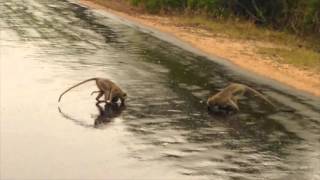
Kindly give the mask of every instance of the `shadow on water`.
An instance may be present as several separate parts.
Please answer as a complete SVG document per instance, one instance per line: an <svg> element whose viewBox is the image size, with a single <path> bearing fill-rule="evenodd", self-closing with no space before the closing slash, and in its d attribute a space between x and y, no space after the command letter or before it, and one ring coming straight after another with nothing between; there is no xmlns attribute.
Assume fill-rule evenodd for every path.
<svg viewBox="0 0 320 180"><path fill-rule="evenodd" d="M297 175L303 179L318 169L312 165L311 161L320 157L318 150L320 127L320 106L316 100L294 95L238 75L227 67L200 56L133 28L129 27L121 22L78 5L67 1L55 1L54 6L51 1L41 0L36 2L44 4L42 10L34 6L28 6L29 11L14 9L12 5L24 7L24 3L16 1L2 7L9 17L4 21L21 37L38 44L40 40L45 42L42 47L42 54L37 55L37 59L50 65L54 64L63 69L52 76L62 82L67 78L71 79L68 83L77 81L83 77L100 75L105 76L120 84L123 89L128 93L127 107L106 106L96 105L99 114L91 119L93 123L73 117L59 108L60 115L77 125L87 128L103 128L119 116L123 117L124 130L130 132L141 144L126 142L132 151L129 158L136 158L140 161L165 161L173 162L174 168L180 173L187 176L196 175L217 178L229 177L231 179L243 178L254 179L263 178L276 179ZM240 102L240 113L230 116L215 116L209 115L204 103L209 95L217 92L231 82L237 82L246 84L264 93L279 106L289 106L297 111L295 113L275 112L262 101L254 97L245 97ZM36 16L34 11L40 11L51 16ZM36 32L32 34L30 29L38 31L40 35L35 39ZM28 26L27 30L23 25Z"/></svg>

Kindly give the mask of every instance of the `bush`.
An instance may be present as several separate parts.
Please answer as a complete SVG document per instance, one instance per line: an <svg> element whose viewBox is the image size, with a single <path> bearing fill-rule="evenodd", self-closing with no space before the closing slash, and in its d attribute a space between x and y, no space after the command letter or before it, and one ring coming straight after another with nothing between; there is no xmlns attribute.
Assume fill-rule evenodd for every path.
<svg viewBox="0 0 320 180"><path fill-rule="evenodd" d="M133 5L142 5L148 11L152 13L157 13L162 12L171 13L173 12L178 13L201 14L205 15L211 18L240 18L247 19L254 22L259 25L270 26L277 29L288 30L298 33L314 32L320 34L320 0L130 0Z"/></svg>

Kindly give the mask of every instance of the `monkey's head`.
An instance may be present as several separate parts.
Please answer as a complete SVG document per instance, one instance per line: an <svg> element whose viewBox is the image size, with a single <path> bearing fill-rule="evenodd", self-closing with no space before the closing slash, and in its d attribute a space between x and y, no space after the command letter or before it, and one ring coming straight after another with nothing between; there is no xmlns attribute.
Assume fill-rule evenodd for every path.
<svg viewBox="0 0 320 180"><path fill-rule="evenodd" d="M227 102L221 101L222 100L218 98L220 97L211 97L207 100L207 104L208 110L214 112L227 111L231 110L232 107Z"/></svg>
<svg viewBox="0 0 320 180"><path fill-rule="evenodd" d="M112 102L115 103L119 101L120 99L123 104L126 98L127 98L127 94L124 92L120 90L116 90L118 91L114 91L112 97L113 95L112 100Z"/></svg>
<svg viewBox="0 0 320 180"><path fill-rule="evenodd" d="M125 100L126 100L127 96L127 94L126 93L121 91L121 94L120 92L118 98L120 99L123 104Z"/></svg>
<svg viewBox="0 0 320 180"><path fill-rule="evenodd" d="M207 102L207 107L209 111L217 111L218 110L220 106L219 105L215 99L215 98L212 97L208 99Z"/></svg>

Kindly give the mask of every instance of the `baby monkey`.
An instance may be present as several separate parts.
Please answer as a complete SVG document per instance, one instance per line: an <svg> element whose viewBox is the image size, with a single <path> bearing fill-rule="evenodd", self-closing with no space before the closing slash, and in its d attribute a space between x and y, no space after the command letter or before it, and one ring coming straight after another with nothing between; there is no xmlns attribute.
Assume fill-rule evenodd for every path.
<svg viewBox="0 0 320 180"><path fill-rule="evenodd" d="M60 96L58 101L60 102L61 99L63 95L72 89L80 85L90 81L95 81L97 86L99 90L93 92L97 92L98 94L96 98L96 101L97 99L98 103L103 102L107 103L116 102L120 99L121 101L121 105L124 105L124 102L127 96L127 94L120 89L115 83L108 79L104 78L92 78L85 80L69 88L63 92ZM99 99L104 95L104 101Z"/></svg>
<svg viewBox="0 0 320 180"><path fill-rule="evenodd" d="M243 84L233 83L231 83L231 84L216 94L208 98L207 102L208 110L211 111L217 111L221 110L228 111L239 111L238 100L241 97L247 92L257 95L268 103L275 108L276 106L269 100L263 95L257 91Z"/></svg>

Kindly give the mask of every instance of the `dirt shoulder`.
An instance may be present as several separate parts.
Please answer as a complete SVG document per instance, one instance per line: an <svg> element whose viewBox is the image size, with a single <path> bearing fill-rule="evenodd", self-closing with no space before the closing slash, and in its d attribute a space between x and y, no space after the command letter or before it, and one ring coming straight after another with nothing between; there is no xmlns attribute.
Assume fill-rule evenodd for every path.
<svg viewBox="0 0 320 180"><path fill-rule="evenodd" d="M137 13L137 10L124 5L121 1L115 2L113 1L109 4L100 5L100 0L79 0L82 4L92 8L105 10L124 18L156 29L169 34L173 35L179 39L190 44L194 47L201 50L206 53L225 58L234 64L242 68L255 73L278 81L300 90L310 93L317 96L320 96L320 74L315 71L302 69L289 64L280 63L269 56L258 53L259 48L277 47L277 45L272 43L249 40L234 39L222 36L217 36L208 31L207 30L195 27L181 26L174 17L158 16L141 13Z"/></svg>

